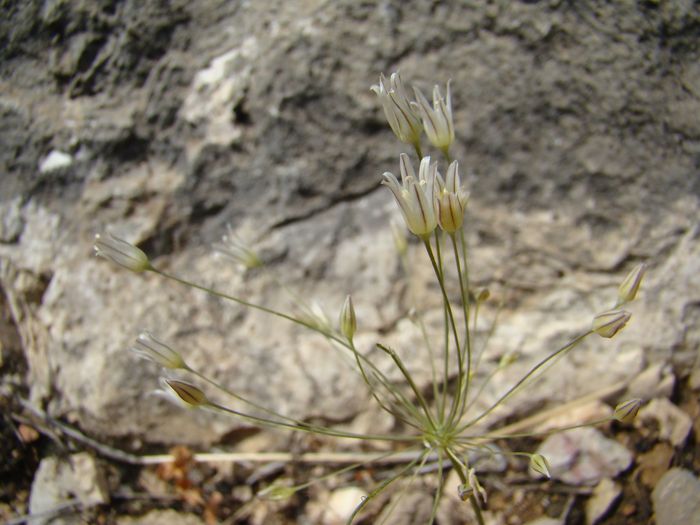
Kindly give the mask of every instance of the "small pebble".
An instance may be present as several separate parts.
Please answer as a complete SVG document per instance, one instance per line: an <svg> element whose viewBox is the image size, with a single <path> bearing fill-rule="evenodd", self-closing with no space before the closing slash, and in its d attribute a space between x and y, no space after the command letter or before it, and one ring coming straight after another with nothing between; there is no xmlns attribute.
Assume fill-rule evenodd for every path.
<svg viewBox="0 0 700 525"><path fill-rule="evenodd" d="M652 495L652 499L656 517L656 525L683 525L700 524L700 480L689 471L681 468L672 468L664 475L654 489Z"/></svg>

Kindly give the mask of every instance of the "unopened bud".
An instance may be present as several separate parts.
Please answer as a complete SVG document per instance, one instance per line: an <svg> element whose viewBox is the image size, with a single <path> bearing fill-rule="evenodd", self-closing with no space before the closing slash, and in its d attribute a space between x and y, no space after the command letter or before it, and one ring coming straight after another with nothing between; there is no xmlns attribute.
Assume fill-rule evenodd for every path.
<svg viewBox="0 0 700 525"><path fill-rule="evenodd" d="M188 367L180 355L166 344L160 341L147 331L139 335L134 346L129 349L140 357L154 362L164 367L172 369L187 369Z"/></svg>
<svg viewBox="0 0 700 525"><path fill-rule="evenodd" d="M350 294L349 296L348 294L341 310L340 317L340 329L342 334L351 342L356 331L357 324L356 321L356 315Z"/></svg>
<svg viewBox="0 0 700 525"><path fill-rule="evenodd" d="M632 316L629 312L622 310L610 310L594 316L592 326L592 330L603 338L611 338L617 334L627 323Z"/></svg>
<svg viewBox="0 0 700 525"><path fill-rule="evenodd" d="M477 299L476 299L478 303L482 303L489 299L490 295L490 290L485 288L481 290L477 296Z"/></svg>
<svg viewBox="0 0 700 525"><path fill-rule="evenodd" d="M550 467L547 459L543 455L539 454L532 454L530 457L530 469L539 475L543 476L547 478L551 478Z"/></svg>
<svg viewBox="0 0 700 525"><path fill-rule="evenodd" d="M617 307L635 299L641 284L647 266L643 263L640 263L631 270L625 278L618 290L618 294Z"/></svg>
<svg viewBox="0 0 700 525"><path fill-rule="evenodd" d="M98 234L95 237L94 249L97 256L103 257L132 271L139 273L153 269L151 264L146 254L141 250L132 244L111 234L102 235Z"/></svg>
<svg viewBox="0 0 700 525"><path fill-rule="evenodd" d="M192 384L177 380L163 378L161 381L164 393L170 398L183 403L190 408L199 407L210 403L208 399L202 390Z"/></svg>
<svg viewBox="0 0 700 525"><path fill-rule="evenodd" d="M628 423L632 422L636 416L642 403L642 399L629 399L631 400L624 401L618 404L615 408L613 418L618 421Z"/></svg>

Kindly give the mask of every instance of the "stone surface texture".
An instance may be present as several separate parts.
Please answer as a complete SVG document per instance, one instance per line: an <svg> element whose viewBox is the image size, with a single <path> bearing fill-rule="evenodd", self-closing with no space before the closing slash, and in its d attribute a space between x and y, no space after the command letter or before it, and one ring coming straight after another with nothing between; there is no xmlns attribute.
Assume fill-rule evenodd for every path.
<svg viewBox="0 0 700 525"><path fill-rule="evenodd" d="M44 458L41 462L35 476L32 486L29 504L30 512L34 515L43 515L43 517L31 521L34 525L82 523L79 516L57 517L49 513L57 511L68 502L72 502L84 508L109 503L109 495L104 474L92 455L83 452L71 455L64 459L53 457Z"/></svg>
<svg viewBox="0 0 700 525"><path fill-rule="evenodd" d="M700 480L688 470L677 468L673 468L664 475L655 487L652 495L657 525L676 525L696 523L700 523Z"/></svg>

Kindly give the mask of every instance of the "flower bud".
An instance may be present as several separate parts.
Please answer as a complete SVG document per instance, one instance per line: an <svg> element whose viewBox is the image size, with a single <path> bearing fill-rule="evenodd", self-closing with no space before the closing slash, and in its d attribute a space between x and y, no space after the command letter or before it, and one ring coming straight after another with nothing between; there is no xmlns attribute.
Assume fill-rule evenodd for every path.
<svg viewBox="0 0 700 525"><path fill-rule="evenodd" d="M129 349L140 357L154 362L164 367L172 369L185 369L189 368L180 355L164 343L155 338L150 332L144 332L139 335L134 346Z"/></svg>
<svg viewBox="0 0 700 525"><path fill-rule="evenodd" d="M631 400L624 401L618 404L615 408L613 418L618 421L628 423L632 422L636 416L640 408L642 401L641 399L629 399Z"/></svg>
<svg viewBox="0 0 700 525"><path fill-rule="evenodd" d="M103 257L132 271L139 273L153 269L151 264L146 254L137 247L126 241L110 234L101 235L97 234L95 237L94 249L97 256Z"/></svg>
<svg viewBox="0 0 700 525"><path fill-rule="evenodd" d="M482 303L489 299L490 295L490 290L486 288L484 288L478 294L476 299L478 303Z"/></svg>
<svg viewBox="0 0 700 525"><path fill-rule="evenodd" d="M208 399L202 390L192 384L177 380L161 378L161 384L163 388L162 392L170 399L183 404L191 408L199 407L210 404Z"/></svg>
<svg viewBox="0 0 700 525"><path fill-rule="evenodd" d="M630 271L623 281L618 290L618 298L616 307L622 305L635 299L645 272L647 267L644 263L640 263Z"/></svg>
<svg viewBox="0 0 700 525"><path fill-rule="evenodd" d="M340 317L340 329L342 334L351 342L356 331L357 324L356 323L356 317L354 308L350 294L348 295L341 310Z"/></svg>
<svg viewBox="0 0 700 525"><path fill-rule="evenodd" d="M603 338L611 338L625 326L631 317L629 312L622 310L610 310L594 316L592 326L592 330Z"/></svg>
<svg viewBox="0 0 700 525"><path fill-rule="evenodd" d="M530 457L530 469L534 472L538 474L547 478L551 478L550 467L547 459L543 455L539 454L532 454Z"/></svg>

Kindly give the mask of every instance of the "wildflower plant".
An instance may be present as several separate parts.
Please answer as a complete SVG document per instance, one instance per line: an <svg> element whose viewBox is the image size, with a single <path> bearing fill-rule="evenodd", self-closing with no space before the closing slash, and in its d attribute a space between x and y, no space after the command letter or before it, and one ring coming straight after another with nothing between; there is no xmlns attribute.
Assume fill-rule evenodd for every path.
<svg viewBox="0 0 700 525"><path fill-rule="evenodd" d="M327 475L339 474L362 466L371 461L395 456L400 466L394 470L358 504L347 522L352 523L371 501L391 485L414 480L429 462L437 465L437 480L429 523L435 521L449 471L454 469L460 481L456 495L472 507L477 523L483 524L482 508L487 504L487 494L470 459L470 453L497 454L528 458L530 471L538 476L550 478L550 466L544 455L522 451L507 452L493 446L493 441L539 435L535 433L517 433L511 426L491 427L490 415L555 363L590 337L612 338L630 321L630 313L621 308L636 297L645 269L643 264L633 268L620 286L616 303L610 309L593 316L590 328L550 352L492 402L479 409L477 399L492 378L518 358L515 351L506 352L490 373L478 375L486 341L477 341L475 334L480 307L490 299L488 290L475 290L469 278L469 254L465 236L468 193L460 178L458 162L450 158L449 150L455 139L449 82L445 99L435 86L432 108L421 92L415 89L416 100L411 100L397 72L388 80L382 75L374 90L392 130L401 142L412 145L417 158L401 153L398 164L400 180L392 172L383 173L383 182L394 196L409 232L417 238L439 289L444 322L441 337L431 337L417 312L414 316L423 333L425 361L430 368L430 386L425 390L403 361L404 349L378 342L374 349L357 348L355 334L362 329L350 296L346 297L336 323L296 296L301 313L288 313L221 292L166 272L154 265L143 251L124 240L110 235L96 236L95 253L137 273L146 272L265 313L284 322L293 323L325 337L332 346L350 356L374 403L394 418L401 433L359 433L299 420L275 411L229 389L188 365L178 352L149 333L139 335L132 349L137 355L190 378L161 377L161 394L188 407L229 415L256 426L360 441L365 448L374 443L384 443L383 451ZM264 266L263 259L230 230L214 250L249 269ZM263 489L259 495L279 500L328 477L323 476L296 486L274 484ZM642 401L635 399L620 402L610 417L590 424L615 420L628 423L636 414ZM447 167L443 177L438 162L422 153L421 133L425 131L431 145L439 150ZM391 225L398 254L405 263L408 245L402 226ZM398 383L377 363L376 352L388 359L402 380ZM236 400L235 408L217 402L205 392L211 388ZM541 435L584 425L546 430ZM454 288L447 275L456 275Z"/></svg>

